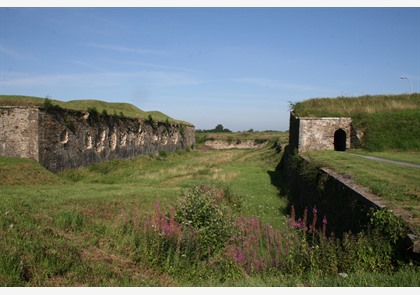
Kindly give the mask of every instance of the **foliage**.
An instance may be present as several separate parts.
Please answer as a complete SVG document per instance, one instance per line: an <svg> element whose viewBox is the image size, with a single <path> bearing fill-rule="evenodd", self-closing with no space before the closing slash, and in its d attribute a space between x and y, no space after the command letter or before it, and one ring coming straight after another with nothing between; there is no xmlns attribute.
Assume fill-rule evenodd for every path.
<svg viewBox="0 0 420 295"><path fill-rule="evenodd" d="M402 239L403 239L408 232L408 230L406 226L400 218L398 217L390 210L382 209L384 210L379 210L372 213L370 218L372 228L379 233L385 238L389 240L392 244L396 244Z"/></svg>
<svg viewBox="0 0 420 295"><path fill-rule="evenodd" d="M226 128L221 124L217 124L215 128L214 129L204 130L198 129L196 132L200 133L205 132L210 132L227 133L231 133L232 131Z"/></svg>
<svg viewBox="0 0 420 295"><path fill-rule="evenodd" d="M51 99L47 97L47 99L46 97L43 103L43 107L48 111L61 110L61 107L57 104L53 104Z"/></svg>

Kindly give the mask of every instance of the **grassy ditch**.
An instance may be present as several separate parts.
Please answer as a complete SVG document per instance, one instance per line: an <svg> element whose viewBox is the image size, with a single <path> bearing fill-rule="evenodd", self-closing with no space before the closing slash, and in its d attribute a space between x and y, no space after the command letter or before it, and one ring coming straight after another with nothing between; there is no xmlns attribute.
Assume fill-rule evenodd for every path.
<svg viewBox="0 0 420 295"><path fill-rule="evenodd" d="M274 170L282 155L269 147L258 150L189 151L105 162L53 175L32 161L27 167L28 161L0 158L0 167L9 166L0 175L2 179L8 176L7 182L0 182L0 285L5 286L417 286L419 281L418 267L407 264L397 264L392 245L393 241L377 227L373 226L371 231L358 235L348 235L344 242L325 235L325 228L313 228L314 221L287 211L286 197L279 195L279 174ZM39 171L37 180L18 177L22 167ZM310 208L313 217L317 215L314 209Z"/></svg>

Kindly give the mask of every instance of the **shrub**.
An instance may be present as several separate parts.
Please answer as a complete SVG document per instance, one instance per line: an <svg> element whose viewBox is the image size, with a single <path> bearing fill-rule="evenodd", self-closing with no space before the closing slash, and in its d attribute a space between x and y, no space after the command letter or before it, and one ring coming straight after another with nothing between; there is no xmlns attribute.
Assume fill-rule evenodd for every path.
<svg viewBox="0 0 420 295"><path fill-rule="evenodd" d="M62 108L57 104L54 105L51 100L51 98L50 100L47 96L47 99L46 97L43 103L43 107L48 111L61 110Z"/></svg>
<svg viewBox="0 0 420 295"><path fill-rule="evenodd" d="M224 247L225 243L231 235L232 229L232 223L226 211L221 204L222 199L224 196L224 190L218 189L210 186L203 185L199 186L192 186L186 191L184 196L176 206L176 221L180 223L187 232L191 231L197 241L197 247L195 255L201 259L205 258Z"/></svg>

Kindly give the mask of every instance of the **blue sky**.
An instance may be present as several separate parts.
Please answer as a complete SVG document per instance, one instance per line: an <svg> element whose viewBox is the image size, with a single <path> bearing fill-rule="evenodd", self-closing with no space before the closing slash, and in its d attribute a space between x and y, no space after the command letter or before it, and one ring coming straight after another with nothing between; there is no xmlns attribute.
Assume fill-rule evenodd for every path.
<svg viewBox="0 0 420 295"><path fill-rule="evenodd" d="M113 102L129 102L146 111L159 110L174 118L191 122L199 129L210 129L219 124L234 131L253 130L288 130L289 103L317 97L357 96L369 94L396 94L410 92L410 81L414 92L420 92L420 7L404 8L393 7L379 8L271 7L197 8L149 8L145 7L127 8L15 8L1 7L0 12L0 94L28 95L62 100L95 99ZM402 80L399 76L406 76L409 80Z"/></svg>

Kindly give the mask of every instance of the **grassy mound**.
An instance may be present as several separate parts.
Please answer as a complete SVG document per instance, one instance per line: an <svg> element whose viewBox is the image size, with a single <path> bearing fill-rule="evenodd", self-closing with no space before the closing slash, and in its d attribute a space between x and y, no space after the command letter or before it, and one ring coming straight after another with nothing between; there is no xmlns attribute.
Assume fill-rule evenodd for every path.
<svg viewBox="0 0 420 295"><path fill-rule="evenodd" d="M22 186L29 185L57 184L65 182L61 178L51 172L47 170L34 160L22 158L6 158L0 157L0 185L18 185Z"/></svg>
<svg viewBox="0 0 420 295"><path fill-rule="evenodd" d="M58 100L50 100L51 104L63 108L84 111L91 109L95 109L100 113L106 113L110 115L114 115L130 117L144 119L148 119L150 115L154 120L164 122L167 120L170 122L181 123L188 125L193 125L190 123L177 120L157 111L144 111L129 103L114 103L97 100L73 100L66 102ZM0 106L43 106L45 102L44 98L28 96L8 95L0 95Z"/></svg>
<svg viewBox="0 0 420 295"><path fill-rule="evenodd" d="M386 95L351 97L327 98L320 98L312 99L297 103L292 106L294 114L299 117L352 117L354 127L359 130L363 131L365 135L362 147L370 151L398 150L403 151L413 150L418 151L420 148L420 94L416 93L409 95Z"/></svg>
<svg viewBox="0 0 420 295"><path fill-rule="evenodd" d="M351 117L363 114L369 114L381 112L388 112L402 110L420 110L420 93L415 93L410 95L405 94L397 95L377 95L371 96L369 95L357 97L320 98L315 98L296 103L291 106L295 115L299 117Z"/></svg>

